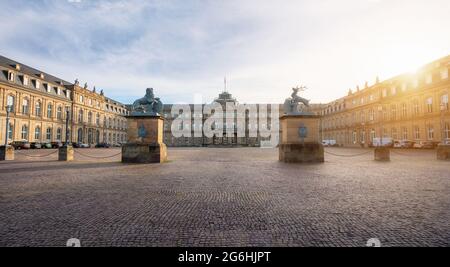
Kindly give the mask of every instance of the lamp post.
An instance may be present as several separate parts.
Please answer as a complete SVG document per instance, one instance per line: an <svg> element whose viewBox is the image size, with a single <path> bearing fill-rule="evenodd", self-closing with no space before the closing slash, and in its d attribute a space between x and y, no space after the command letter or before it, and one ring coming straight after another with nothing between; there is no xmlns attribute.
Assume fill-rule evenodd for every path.
<svg viewBox="0 0 450 267"><path fill-rule="evenodd" d="M70 112L68 108L66 111L66 140L65 145L68 146L69 144L69 120Z"/></svg>
<svg viewBox="0 0 450 267"><path fill-rule="evenodd" d="M378 108L379 113L380 111L380 118L379 116L380 124L380 142L379 146L382 146L383 142L383 127L382 123L383 117L382 119L383 113L383 108L381 105Z"/></svg>
<svg viewBox="0 0 450 267"><path fill-rule="evenodd" d="M9 128L9 123L10 119L9 117L11 109L11 107L12 106L8 105L6 107L6 126L5 143L5 148L8 144L8 140Z"/></svg>

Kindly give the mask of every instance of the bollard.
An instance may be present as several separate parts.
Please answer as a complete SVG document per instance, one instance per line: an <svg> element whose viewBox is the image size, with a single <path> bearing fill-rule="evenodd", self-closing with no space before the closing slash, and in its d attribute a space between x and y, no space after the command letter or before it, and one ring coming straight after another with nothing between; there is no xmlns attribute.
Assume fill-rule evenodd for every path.
<svg viewBox="0 0 450 267"><path fill-rule="evenodd" d="M377 161L390 161L390 149L387 147L376 147L374 151L374 160Z"/></svg>
<svg viewBox="0 0 450 267"><path fill-rule="evenodd" d="M439 143L437 150L437 159L440 160L450 160L450 145L440 144Z"/></svg>
<svg viewBox="0 0 450 267"><path fill-rule="evenodd" d="M9 145L5 146L0 146L0 161L9 161L14 160L14 147Z"/></svg>
<svg viewBox="0 0 450 267"><path fill-rule="evenodd" d="M73 161L74 159L74 151L73 146L69 145L68 146L64 145L64 146L59 148L58 151L58 161Z"/></svg>

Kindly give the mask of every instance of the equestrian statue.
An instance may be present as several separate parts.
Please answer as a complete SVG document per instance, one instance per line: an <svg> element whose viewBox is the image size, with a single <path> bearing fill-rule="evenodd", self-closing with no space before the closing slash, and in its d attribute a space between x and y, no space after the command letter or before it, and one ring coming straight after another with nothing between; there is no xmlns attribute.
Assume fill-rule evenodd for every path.
<svg viewBox="0 0 450 267"><path fill-rule="evenodd" d="M154 97L153 88L146 88L146 93L144 97L137 100L133 103L131 115L134 116L160 116L161 113L163 108L163 105L160 99Z"/></svg>

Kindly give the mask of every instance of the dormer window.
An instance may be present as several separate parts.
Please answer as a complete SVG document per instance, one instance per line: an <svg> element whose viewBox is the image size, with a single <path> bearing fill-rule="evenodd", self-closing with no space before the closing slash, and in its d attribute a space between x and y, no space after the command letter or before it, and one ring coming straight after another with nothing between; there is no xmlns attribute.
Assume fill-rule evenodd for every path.
<svg viewBox="0 0 450 267"><path fill-rule="evenodd" d="M40 73L39 76L42 80L43 79L45 78L45 75L42 73Z"/></svg>
<svg viewBox="0 0 450 267"><path fill-rule="evenodd" d="M35 88L38 89L40 88L40 81L35 79L35 80L32 81L34 85Z"/></svg>
<svg viewBox="0 0 450 267"><path fill-rule="evenodd" d="M28 86L29 82L29 80L28 76L25 76L24 74L23 78L23 82L24 86Z"/></svg>
<svg viewBox="0 0 450 267"><path fill-rule="evenodd" d="M80 95L79 97L79 101L82 103L83 103L83 99L84 101L83 96L84 95Z"/></svg>
<svg viewBox="0 0 450 267"><path fill-rule="evenodd" d="M14 82L14 73L11 71L9 71L8 74L8 80L12 82L13 80Z"/></svg>
<svg viewBox="0 0 450 267"><path fill-rule="evenodd" d="M61 88L57 87L56 86L56 91L57 95L61 95Z"/></svg>
<svg viewBox="0 0 450 267"><path fill-rule="evenodd" d="M66 97L69 98L70 98L70 91L68 90L66 90Z"/></svg>
<svg viewBox="0 0 450 267"><path fill-rule="evenodd" d="M19 64L15 64L15 69L19 71L21 70L19 69L21 69Z"/></svg>

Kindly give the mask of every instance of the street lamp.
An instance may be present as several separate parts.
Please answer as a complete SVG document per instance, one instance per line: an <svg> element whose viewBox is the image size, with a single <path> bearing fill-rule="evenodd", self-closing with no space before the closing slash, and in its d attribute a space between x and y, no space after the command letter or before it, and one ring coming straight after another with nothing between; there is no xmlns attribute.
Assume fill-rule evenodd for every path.
<svg viewBox="0 0 450 267"><path fill-rule="evenodd" d="M70 113L69 109L66 109L66 143L65 141L66 148L69 144L69 119Z"/></svg>
<svg viewBox="0 0 450 267"><path fill-rule="evenodd" d="M383 142L383 127L382 122L383 110L383 106L380 105L378 108L378 110L380 113L379 122L380 120L380 142L379 146L382 146Z"/></svg>
<svg viewBox="0 0 450 267"><path fill-rule="evenodd" d="M8 144L8 140L9 128L9 123L10 119L9 117L11 110L11 105L7 105L6 108L6 126L5 143L5 148Z"/></svg>

